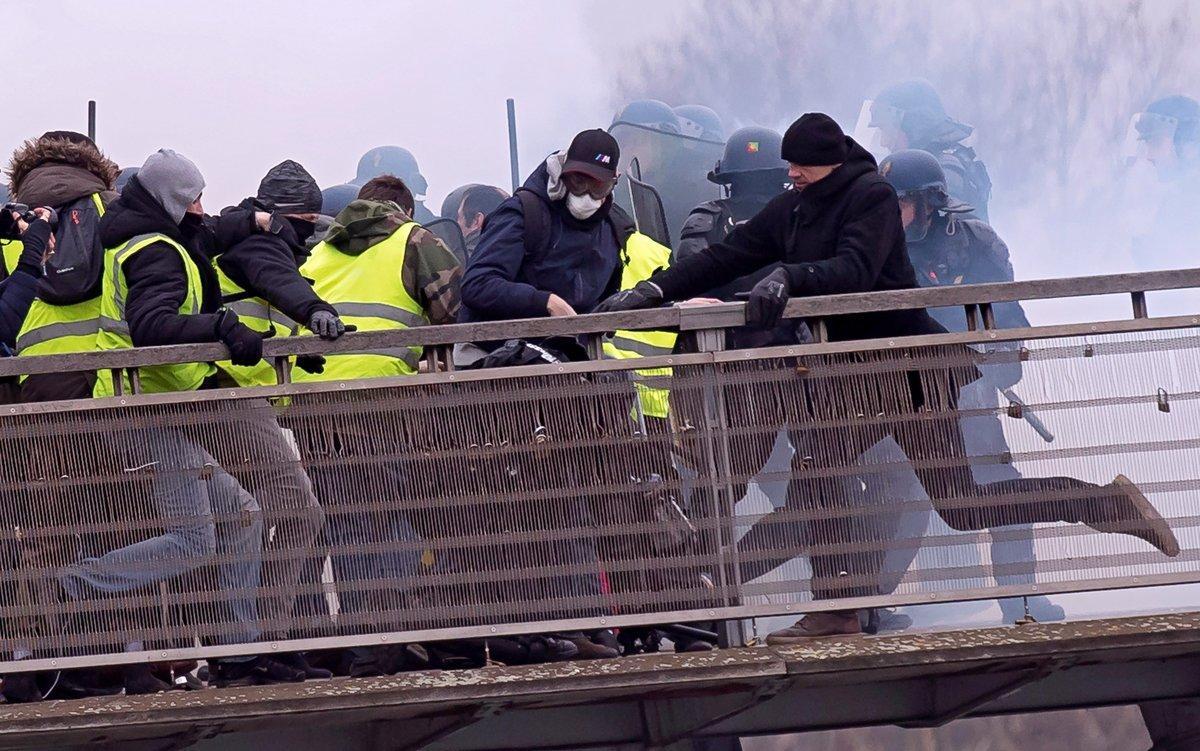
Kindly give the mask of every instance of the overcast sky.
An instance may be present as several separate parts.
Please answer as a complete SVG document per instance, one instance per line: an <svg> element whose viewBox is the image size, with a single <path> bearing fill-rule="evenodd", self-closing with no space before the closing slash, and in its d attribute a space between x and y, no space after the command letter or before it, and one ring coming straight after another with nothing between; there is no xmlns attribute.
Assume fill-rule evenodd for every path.
<svg viewBox="0 0 1200 751"><path fill-rule="evenodd" d="M523 173L582 128L608 126L613 113L612 77L605 67L625 49L661 31L677 10L668 3L605 2L612 15L578 0L371 2L352 0L240 2L201 0L192 3L119 1L55 3L5 0L5 15L31 24L54 8L53 34L8 33L2 43L4 75L14 85L0 120L0 151L7 156L22 139L53 129L86 130L86 100L98 100L98 143L121 166L139 165L151 151L166 145L194 159L207 178L206 207L212 212L253 192L266 169L288 157L303 163L324 187L352 178L359 155L374 146L394 143L412 149L429 184L430 206L436 210L446 192L468 181L509 185L505 98L516 98ZM633 17L636 9L638 29L622 29L616 19Z"/></svg>

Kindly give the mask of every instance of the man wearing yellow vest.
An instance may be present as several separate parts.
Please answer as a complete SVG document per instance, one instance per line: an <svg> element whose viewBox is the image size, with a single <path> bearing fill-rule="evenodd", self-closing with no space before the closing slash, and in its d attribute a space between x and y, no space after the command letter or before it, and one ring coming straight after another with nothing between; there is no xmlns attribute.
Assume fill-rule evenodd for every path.
<svg viewBox="0 0 1200 751"><path fill-rule="evenodd" d="M382 464L375 460L382 456L399 457L411 450L395 435L382 435L348 414L332 430L326 425L312 431L298 431L298 441L327 514L324 536L334 551L330 558L337 585L341 623L380 622L388 616L383 611L398 611L402 584L416 569L416 563L400 550L411 528L432 544L446 531L437 529L435 515L424 513L401 515L393 509L420 491L397 463ZM315 293L336 307L345 322L361 331L398 330L417 326L453 323L458 311L461 268L455 255L436 237L413 221L414 198L402 179L384 174L365 183L354 200L336 216L323 241L316 245L300 273L312 280ZM422 354L420 346L328 356L323 373L293 373L295 383L400 376L416 374ZM346 671L357 676L392 673L421 656L411 647L406 650L352 649ZM366 487L371 496L354 495Z"/></svg>
<svg viewBox="0 0 1200 751"><path fill-rule="evenodd" d="M256 196L246 199L235 208L242 210L268 212L274 215L266 231L253 233L220 254L213 261L220 285L224 306L237 314L240 321L264 335L288 335L297 322L305 324L309 330L325 339L337 339L346 329L334 307L319 297L298 269L310 254L306 242L312 236L321 207L321 192L316 182L303 166L293 160L285 160L269 170L261 181ZM236 366L227 360L217 366L234 384L242 386L275 385L276 374L271 364L262 360L251 366ZM299 366L311 368L317 366L320 359L300 358Z"/></svg>
<svg viewBox="0 0 1200 751"><path fill-rule="evenodd" d="M238 642L254 641L263 633L286 632L291 616L289 598L277 595L257 602L264 528L263 514L289 513L319 530L320 512L298 457L289 447L267 401L242 401L228 405L201 425L133 430L127 439L130 453L171 468L183 462L183 471L156 474L154 500L164 528L159 536L70 565L61 580L70 596L85 598L132 589L175 577L207 563L214 552L223 558L218 566L219 584L231 611L223 639ZM205 181L193 162L166 148L151 155L101 219L100 236L106 250L101 296L99 349L222 341L229 348L234 365L252 365L261 359L262 337L221 305L219 284L210 259L269 226L270 215L237 209L216 217L205 217L200 200ZM304 680L306 667L271 657L219 660L214 669L215 682L224 685ZM139 380L145 393L192 391L215 384L217 368L210 362L142 367ZM112 377L106 372L96 379L95 396L113 395ZM213 478L203 482L198 470L206 465L219 467ZM271 579L272 559L265 568L268 583Z"/></svg>
<svg viewBox="0 0 1200 751"><path fill-rule="evenodd" d="M116 198L113 187L120 168L103 154L89 137L70 131L52 131L25 142L13 154L8 167L11 191L16 202L31 206L54 207L61 220L55 232L60 248L48 267L49 274L39 282L38 294L18 335L16 351L20 355L66 354L93 350L99 326L99 281L103 249L97 235L98 222L108 204ZM90 397L95 376L91 372L32 375L22 381L22 400L28 402Z"/></svg>

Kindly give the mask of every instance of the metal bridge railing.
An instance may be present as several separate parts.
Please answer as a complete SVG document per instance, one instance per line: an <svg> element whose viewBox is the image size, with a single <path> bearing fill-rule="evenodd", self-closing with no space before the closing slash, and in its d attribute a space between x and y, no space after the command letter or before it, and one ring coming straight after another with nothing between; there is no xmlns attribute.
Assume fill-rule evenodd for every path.
<svg viewBox="0 0 1200 751"><path fill-rule="evenodd" d="M125 393L109 399L0 406L0 563L0 673L102 664L770 615L818 610L1200 581L1196 501L1200 480L1200 315L1147 318L1146 291L1200 287L1200 270L792 300L788 315L808 319L818 341L787 347L723 351L723 331L745 323L742 304L354 334L332 343L306 338L266 343L285 374L288 356L425 344L429 372L410 377L165 394ZM453 371L448 351L455 342L580 334L591 342L610 329L678 328L694 353L490 370ZM958 304L979 315L977 329L957 334L844 342L822 340L830 315ZM990 306L1003 301L1118 293L1130 295L1132 319L995 331ZM225 357L221 345L188 346L0 360L0 375L139 367ZM669 419L647 417L638 406L638 387L669 393ZM1020 368L1019 394L1001 394L991 373ZM1164 520L1155 530L1143 523L1143 500L1118 475L1129 477ZM1172 550L1163 525L1171 527L1181 549Z"/></svg>

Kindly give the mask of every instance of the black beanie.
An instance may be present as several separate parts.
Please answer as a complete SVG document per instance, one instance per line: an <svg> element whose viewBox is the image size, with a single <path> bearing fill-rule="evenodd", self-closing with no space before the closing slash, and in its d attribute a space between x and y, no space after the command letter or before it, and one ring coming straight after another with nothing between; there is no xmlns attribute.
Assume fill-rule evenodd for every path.
<svg viewBox="0 0 1200 751"><path fill-rule="evenodd" d="M292 160L285 160L269 170L260 183L256 197L257 204L265 210L299 214L308 213L320 213L322 206L322 193L315 180L302 165Z"/></svg>
<svg viewBox="0 0 1200 751"><path fill-rule="evenodd" d="M839 125L828 115L821 113L805 113L787 129L782 141L781 155L784 160L802 166L821 166L836 165L844 162L848 153L847 139Z"/></svg>

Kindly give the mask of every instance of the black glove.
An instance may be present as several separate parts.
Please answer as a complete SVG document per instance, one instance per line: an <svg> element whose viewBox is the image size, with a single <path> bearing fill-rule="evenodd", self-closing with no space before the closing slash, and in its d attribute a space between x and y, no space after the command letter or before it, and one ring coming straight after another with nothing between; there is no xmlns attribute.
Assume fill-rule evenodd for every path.
<svg viewBox="0 0 1200 751"><path fill-rule="evenodd" d="M251 366L257 364L262 359L263 343L265 336L251 329L240 321L235 313L226 309L221 312L217 324L216 333L219 340L227 346L231 355L230 359L234 365L245 366Z"/></svg>
<svg viewBox="0 0 1200 751"><path fill-rule="evenodd" d="M339 338L346 330L346 326L336 314L325 310L318 310L312 314L308 323L308 328L322 339L331 340Z"/></svg>
<svg viewBox="0 0 1200 751"><path fill-rule="evenodd" d="M4 206L0 213L0 240L15 240L20 238L20 234L19 230L17 217L14 216L14 211L10 208L11 204Z"/></svg>
<svg viewBox="0 0 1200 751"><path fill-rule="evenodd" d="M774 328L781 320L790 295L790 279L786 270L778 267L753 287L747 303L746 316L746 324L752 328L767 329Z"/></svg>
<svg viewBox="0 0 1200 751"><path fill-rule="evenodd" d="M41 219L37 219L28 225L26 230L21 237L23 248L18 261L18 268L23 267L35 276L41 277L43 273L43 264L45 252L52 234L52 228L49 223Z"/></svg>
<svg viewBox="0 0 1200 751"><path fill-rule="evenodd" d="M642 281L630 289L621 291L607 298L594 308L592 312L599 313L628 311L658 307L664 302L664 295L661 289L654 283L647 281Z"/></svg>
<svg viewBox="0 0 1200 751"><path fill-rule="evenodd" d="M323 356L311 354L309 355L300 355L296 357L295 365L305 372L312 374L320 374L324 372L326 360Z"/></svg>

